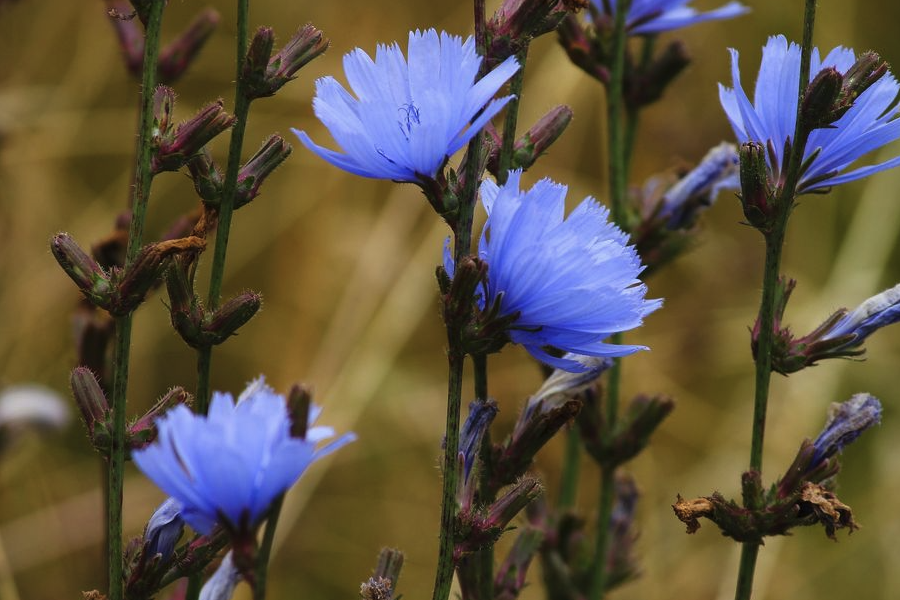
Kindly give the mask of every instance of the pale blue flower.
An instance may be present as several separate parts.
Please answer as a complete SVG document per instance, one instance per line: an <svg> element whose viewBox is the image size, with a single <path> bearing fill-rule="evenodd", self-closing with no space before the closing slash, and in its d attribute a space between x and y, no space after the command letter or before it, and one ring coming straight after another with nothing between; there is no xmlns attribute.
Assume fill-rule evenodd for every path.
<svg viewBox="0 0 900 600"><path fill-rule="evenodd" d="M239 570L235 567L231 550L225 556L217 569L207 582L203 586L199 595L199 600L230 600L233 596L236 585L242 579Z"/></svg>
<svg viewBox="0 0 900 600"><path fill-rule="evenodd" d="M720 191L727 190L740 191L739 158L736 145L723 142L708 151L699 164L668 189L662 197L657 217L666 220L668 229L673 230L690 227L696 220L699 213L713 203Z"/></svg>
<svg viewBox="0 0 900 600"><path fill-rule="evenodd" d="M155 443L132 453L135 464L164 491L176 499L182 506L181 516L189 525L202 534L209 534L217 523L233 531L254 529L264 517L273 500L292 486L311 463L354 439L353 434L347 434L319 449L316 443L334 436L334 431L328 427L309 427L305 439L290 437L291 424L284 397L276 393L260 378L248 386L236 404L229 393L213 393L208 416L194 414L184 405L177 406L157 420L158 437ZM319 413L318 408L310 411L310 425Z"/></svg>
<svg viewBox="0 0 900 600"><path fill-rule="evenodd" d="M856 335L846 346L859 346L872 333L878 329L894 323L900 320L900 284L899 284L868 299L851 312L848 313L835 324L821 339L827 340L851 334Z"/></svg>
<svg viewBox="0 0 900 600"><path fill-rule="evenodd" d="M407 61L396 43L390 46L378 45L374 62L363 50L358 48L344 56L344 70L355 97L332 77L323 77L316 82L316 95L313 102L314 113L327 127L342 153L315 144L304 131L293 130L305 146L327 161L342 169L361 176L411 182L434 177L450 155L461 149L512 97L508 96L489 102L499 89L520 67L512 56L476 82L482 58L476 52L474 38L465 39L431 30L410 32Z"/></svg>
<svg viewBox="0 0 900 600"><path fill-rule="evenodd" d="M564 219L566 187L544 178L524 193L519 187L521 171L510 171L508 181L501 187L486 179L481 186L481 199L488 215L479 244L479 258L489 266L480 306L489 308L499 301L501 316L518 315L507 332L511 340L522 345L534 356L547 364L573 372L586 371L589 367L571 356L559 358L547 352L547 347L584 356L607 357L625 356L647 347L637 345L616 345L603 342L609 335L639 327L645 316L660 307L662 300L645 300L646 287L638 278L643 266L627 235L608 221L608 210L588 197ZM451 276L454 269L449 252L445 250L445 267Z"/></svg>
<svg viewBox="0 0 900 600"><path fill-rule="evenodd" d="M649 35L689 26L706 21L727 19L739 16L749 11L748 7L736 1L732 1L717 9L701 12L689 6L691 0L631 0L625 25L630 33ZM591 0L597 9L605 14L614 15L619 0Z"/></svg>
<svg viewBox="0 0 900 600"><path fill-rule="evenodd" d="M868 176L873 173L900 165L900 156L876 165L862 167L845 173L840 173L862 156L900 138L900 120L896 119L898 107L894 105L900 86L892 74L887 73L855 99L851 108L830 126L813 130L805 147L804 161L812 160L802 177L797 190L803 192L829 187ZM785 142L794 136L798 99L801 51L799 45L787 42L785 36L770 37L764 49L752 104L741 85L737 51L731 48L733 89L720 84L720 101L740 142L755 141L769 147L774 156L767 156L774 181L779 182L785 165ZM821 59L817 48L812 51L810 81L824 68L833 67L843 74L857 61L853 50L838 46Z"/></svg>

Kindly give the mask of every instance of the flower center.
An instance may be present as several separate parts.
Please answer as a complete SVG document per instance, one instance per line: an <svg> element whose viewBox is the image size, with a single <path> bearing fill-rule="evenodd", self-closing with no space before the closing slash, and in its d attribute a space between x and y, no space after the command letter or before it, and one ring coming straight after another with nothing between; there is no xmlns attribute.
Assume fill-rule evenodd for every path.
<svg viewBox="0 0 900 600"><path fill-rule="evenodd" d="M420 117L419 108L411 101L410 103L401 105L397 110L400 117L398 121L398 125L404 138L408 141L414 125L420 124Z"/></svg>

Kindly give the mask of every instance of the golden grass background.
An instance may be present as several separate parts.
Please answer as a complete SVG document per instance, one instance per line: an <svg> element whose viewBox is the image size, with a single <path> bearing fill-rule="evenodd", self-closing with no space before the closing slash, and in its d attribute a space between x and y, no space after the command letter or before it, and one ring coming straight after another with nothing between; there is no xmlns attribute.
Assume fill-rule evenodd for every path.
<svg viewBox="0 0 900 600"><path fill-rule="evenodd" d="M360 440L306 475L289 497L272 574L271 598L354 599L381 545L393 545L408 553L399 588L411 600L429 597L436 551L445 376L444 344L433 277L446 231L413 186L363 179L338 171L296 144L295 154L265 185L262 196L235 216L225 293L252 287L266 296L263 312L214 355L214 388L236 392L261 372L282 391L298 379L313 384L326 410L321 422L356 431ZM67 230L85 247L108 232L128 193L138 87L126 74L101 1L20 0L0 10L0 386L33 380L65 392L74 357L70 317L77 295L47 249L51 235ZM625 361L625 393L665 391L679 403L647 452L630 465L643 493L639 516L643 576L614 594L622 600L715 599L732 597L738 547L707 525L690 537L670 511L675 495L738 494L738 478L747 461L753 383L747 332L758 302L762 247L758 234L741 225L738 202L725 194L707 216L696 248L650 282L651 296L666 298L665 307L629 338L653 349ZM788 465L801 439L819 432L829 403L868 390L885 403L884 424L846 452L839 493L855 510L863 529L835 544L816 529L769 541L761 553L755 597L774 600L854 597L895 600L900 594L898 413L899 328L891 328L870 338L866 362L831 362L791 377L774 379L764 473L768 482ZM77 423L65 432L49 439L28 438L0 457L0 596L5 600L72 598L103 583L100 468ZM789 232L785 272L801 281L787 313L798 331L805 332L838 307L850 306L899 281L900 172L893 171L802 201ZM645 112L633 170L634 183L679 161L697 161L709 147L732 136L717 101L716 81L728 81L727 46L741 50L745 86L750 87L767 34L799 37L802 2L756 2L749 17L679 31L696 60L658 104ZM283 42L304 22L312 22L332 39L331 49L274 98L255 102L247 134L247 154L270 133L296 126L327 146L328 135L310 112L315 77L341 73L340 57L357 45L372 53L376 42L405 41L409 29L435 27L464 35L472 30L469 2L257 2L251 6L252 23L272 25ZM530 181L545 175L570 185L572 203L589 194L605 199L602 91L569 63L551 35L535 44L529 58L520 124L528 124L558 102L571 105L577 117L559 143L528 175ZM194 386L194 355L171 331L162 301L157 295L136 316L129 403L136 415L169 386ZM854 3L821 2L815 42L826 50L838 44L876 50L900 65L899 6L870 0ZM219 1L222 24L188 75L176 85L180 119L219 96L232 106L234 6ZM495 436L508 431L522 402L540 383L538 372L520 348L491 358L491 391L501 406ZM167 173L154 181L148 236L196 203L188 177ZM133 469L126 480L126 531L137 536L162 494ZM174 0L166 11L164 39L171 39L204 4ZM551 497L556 496L560 444L550 444L536 465ZM590 512L599 476L591 465L583 465L579 507ZM531 585L522 598L541 598L540 585ZM222 163L225 143L214 146Z"/></svg>

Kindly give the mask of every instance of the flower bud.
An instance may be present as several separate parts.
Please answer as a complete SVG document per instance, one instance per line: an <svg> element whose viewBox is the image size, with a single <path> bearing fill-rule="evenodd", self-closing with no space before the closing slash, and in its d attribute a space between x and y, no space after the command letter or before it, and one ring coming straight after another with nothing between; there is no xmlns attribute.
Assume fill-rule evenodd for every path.
<svg viewBox="0 0 900 600"><path fill-rule="evenodd" d="M875 52L869 51L862 54L854 65L844 73L842 90L841 91L837 110L842 112L838 115L838 119L846 111L859 96L880 79L888 72L888 64Z"/></svg>
<svg viewBox="0 0 900 600"><path fill-rule="evenodd" d="M152 161L152 173L159 173L165 171L176 171L186 164L194 154L200 151L202 147L233 124L234 117L225 112L222 99L205 106L196 116L179 125L173 135L167 135L164 130Z"/></svg>
<svg viewBox="0 0 900 600"><path fill-rule="evenodd" d="M686 174L667 190L660 201L654 217L665 220L665 227L669 230L688 229L695 224L700 213L712 204L719 192L723 190L738 190L740 185L738 152L734 144L723 142L709 150L697 166Z"/></svg>
<svg viewBox="0 0 900 600"><path fill-rule="evenodd" d="M259 195L259 190L265 179L292 153L292 148L281 136L273 135L262 146L241 168L238 175L236 196L234 208L237 209L247 204Z"/></svg>
<svg viewBox="0 0 900 600"><path fill-rule="evenodd" d="M537 553L544 539L544 534L540 530L530 527L525 527L516 539L506 558L497 571L494 582L494 588L496 592L496 600L516 600L525 586L527 573L531 560Z"/></svg>
<svg viewBox="0 0 900 600"><path fill-rule="evenodd" d="M834 109L843 85L843 77L833 66L820 71L806 89L802 102L800 115L801 125L807 132L817 128L824 127L836 120Z"/></svg>
<svg viewBox="0 0 900 600"><path fill-rule="evenodd" d="M171 135L171 131L174 125L174 109L176 101L176 95L173 89L167 86L161 85L156 88L154 93L153 104L154 124L153 129L153 137L158 140L164 139Z"/></svg>
<svg viewBox="0 0 900 600"><path fill-rule="evenodd" d="M745 217L749 224L763 232L767 231L772 227L775 214L769 187L765 154L765 148L757 142L748 142L743 144L740 149L740 171L741 193L740 197Z"/></svg>
<svg viewBox="0 0 900 600"><path fill-rule="evenodd" d="M842 451L845 446L853 442L866 430L881 422L882 407L877 398L865 393L859 393L842 403L833 403L829 411L829 417L822 431L813 444L815 452L811 460L813 465L829 458Z"/></svg>
<svg viewBox="0 0 900 600"><path fill-rule="evenodd" d="M182 535L184 528L184 522L181 516L182 505L174 498L170 497L158 507L149 520L143 535L145 547L145 556L151 558L159 554L162 562L166 562L171 558L176 544Z"/></svg>
<svg viewBox="0 0 900 600"><path fill-rule="evenodd" d="M182 75L194 60L220 21L220 14L212 8L206 8L199 13L189 25L187 29L160 51L158 62L158 75L161 82L172 83Z"/></svg>
<svg viewBox="0 0 900 600"><path fill-rule="evenodd" d="M537 479L526 477L518 482L499 499L490 506L485 525L498 531L498 535L504 530L516 515L537 497L543 493L543 488Z"/></svg>
<svg viewBox="0 0 900 600"><path fill-rule="evenodd" d="M242 72L242 78L251 98L257 97L256 92L262 89L266 89L266 73L274 46L275 36L272 27L259 27L250 41Z"/></svg>
<svg viewBox="0 0 900 600"><path fill-rule="evenodd" d="M667 46L645 69L636 73L630 81L626 93L626 99L629 107L636 108L648 105L659 100L670 83L690 65L691 59L683 42L679 41L674 41Z"/></svg>
<svg viewBox="0 0 900 600"><path fill-rule="evenodd" d="M527 170L563 133L571 121L574 112L567 106L561 105L552 109L542 117L514 144L511 168Z"/></svg>
<svg viewBox="0 0 900 600"><path fill-rule="evenodd" d="M115 29L121 52L127 70L132 76L140 78L142 71L144 48L144 36L142 30L134 19L125 18L123 15L130 11L127 2L121 1L108 2L110 22Z"/></svg>
<svg viewBox="0 0 900 600"><path fill-rule="evenodd" d="M81 412L83 420L90 436L93 437L95 426L98 422L103 423L109 421L110 415L108 402L95 376L87 367L77 367L71 372L70 383L74 398Z"/></svg>
<svg viewBox="0 0 900 600"><path fill-rule="evenodd" d="M604 49L602 43L595 37L589 38L579 20L570 14L560 24L557 31L561 45L572 62L590 76L605 85L609 83L610 77L610 72L606 64L610 58Z"/></svg>
<svg viewBox="0 0 900 600"><path fill-rule="evenodd" d="M216 164L208 150L204 147L188 161L187 166L194 185L195 191L202 200L209 205L218 206L220 202L224 183L222 172Z"/></svg>
<svg viewBox="0 0 900 600"><path fill-rule="evenodd" d="M272 96L285 84L295 78L295 74L304 66L323 53L329 45L329 41L320 30L308 24L300 28L286 45L279 50L269 61L265 69L265 75L262 81L257 78L248 85L248 94L250 98L255 98Z"/></svg>
<svg viewBox="0 0 900 600"><path fill-rule="evenodd" d="M156 420L169 410L181 404L191 406L192 396L180 387L174 387L161 397L148 411L129 426L126 433L127 443L130 450L138 450L153 442L157 436Z"/></svg>
<svg viewBox="0 0 900 600"><path fill-rule="evenodd" d="M109 306L111 300L112 286L109 278L96 261L80 248L76 242L66 233L60 233L55 236L51 242L51 251L59 264L84 295L93 305L105 308Z"/></svg>
<svg viewBox="0 0 900 600"><path fill-rule="evenodd" d="M286 398L288 412L291 423L291 437L305 439L310 421L310 416L312 405L312 391L309 387L302 384L294 384L290 389Z"/></svg>
<svg viewBox="0 0 900 600"><path fill-rule="evenodd" d="M220 344L233 335L258 312L262 304L262 297L258 292L246 291L228 300L213 313L207 316L203 325L203 329L207 343L214 345Z"/></svg>

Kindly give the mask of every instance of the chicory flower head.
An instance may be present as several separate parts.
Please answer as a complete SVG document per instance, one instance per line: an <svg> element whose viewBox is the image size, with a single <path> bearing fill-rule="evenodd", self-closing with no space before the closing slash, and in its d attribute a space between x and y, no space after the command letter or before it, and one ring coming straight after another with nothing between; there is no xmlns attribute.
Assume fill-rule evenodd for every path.
<svg viewBox="0 0 900 600"><path fill-rule="evenodd" d="M507 333L513 342L521 344L534 356L547 364L572 372L583 372L589 368L573 356L556 357L546 351L547 346L580 356L621 357L647 348L639 345L614 345L602 341L612 334L632 329L642 324L643 317L660 307L662 300L645 300L646 286L637 278L643 267L634 247L628 245L628 236L608 220L608 210L588 197L564 219L566 187L544 178L527 191L520 191L520 169L511 172L502 188L486 179L480 187L481 199L488 215L479 244L479 258L488 265L487 279L479 302L484 309L499 303L500 317L517 315ZM449 250L445 250L445 268L452 278L454 267Z"/></svg>
<svg viewBox="0 0 900 600"><path fill-rule="evenodd" d="M481 79L476 81L482 58L476 52L474 39L470 37L463 42L461 38L432 30L409 32L408 62L396 42L390 46L379 45L374 61L359 47L344 56L344 69L354 96L332 77L323 77L316 82L316 94L313 104L315 114L327 128L343 152L337 152L315 144L305 131L293 130L305 146L325 160L342 169L361 176L411 182L433 178L449 156L463 147L513 96L508 96L488 102L500 88L520 67L515 58L510 57Z"/></svg>
<svg viewBox="0 0 900 600"><path fill-rule="evenodd" d="M626 21L626 27L630 33L638 35L649 35L689 26L706 21L727 19L742 15L749 11L749 8L736 1L732 1L717 9L701 12L689 6L690 0L631 0ZM591 0L597 9L605 14L614 15L619 0Z"/></svg>
<svg viewBox="0 0 900 600"><path fill-rule="evenodd" d="M836 185L865 177L873 173L900 165L900 156L876 165L867 166L841 173L861 156L900 138L900 120L895 118L900 110L894 105L900 86L891 73L886 73L859 95L846 113L827 127L813 130L809 137L804 154L804 161L811 161L801 178L797 191L806 192ZM721 102L739 142L755 141L769 147L768 163L778 181L782 169L786 168L785 143L794 136L797 113L801 55L801 47L780 35L770 37L762 52L762 59L752 104L741 85L737 51L731 48L733 89L719 84ZM832 67L844 75L857 61L853 50L838 46L821 59L818 49L813 49L811 59L810 82L824 69Z"/></svg>
<svg viewBox="0 0 900 600"><path fill-rule="evenodd" d="M846 346L860 346L864 340L875 331L900 320L900 284L899 284L866 300L855 309L847 314L831 327L822 339L832 339L852 334L855 336Z"/></svg>
<svg viewBox="0 0 900 600"><path fill-rule="evenodd" d="M319 449L316 444L335 435L330 427L309 427L305 438L293 438L290 434L291 423L284 398L265 385L262 377L249 384L236 403L230 393L213 393L208 416L194 414L184 405L177 406L157 420L158 438L156 442L131 454L135 464L157 485L181 504L181 517L198 532L209 535L217 522L232 531L252 532L262 519L274 499L291 487L311 463L354 439L353 434L347 434ZM319 407L311 407L309 419L310 426L320 412Z"/></svg>

